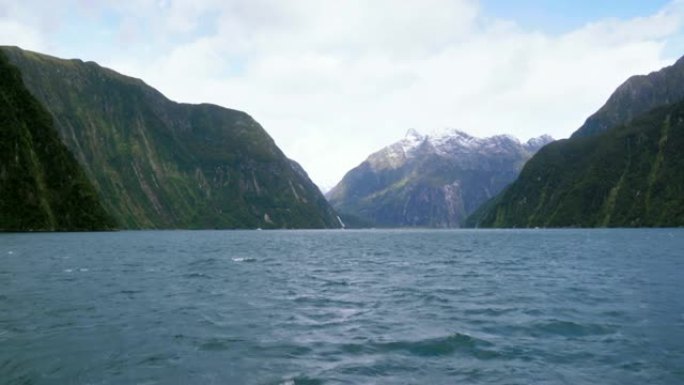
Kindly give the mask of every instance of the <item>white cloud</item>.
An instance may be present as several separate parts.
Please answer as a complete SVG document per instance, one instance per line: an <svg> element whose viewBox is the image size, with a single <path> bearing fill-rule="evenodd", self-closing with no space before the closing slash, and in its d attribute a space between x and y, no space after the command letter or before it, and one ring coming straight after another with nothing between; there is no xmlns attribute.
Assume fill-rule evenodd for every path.
<svg viewBox="0 0 684 385"><path fill-rule="evenodd" d="M12 20L4 20L0 17L0 45L9 45L18 46L32 50L40 50L45 49L46 45L41 33L28 26Z"/></svg>
<svg viewBox="0 0 684 385"><path fill-rule="evenodd" d="M477 135L509 133L524 139L548 132L558 138L570 135L629 75L656 70L675 59L665 55L665 46L682 32L684 2L675 0L656 14L628 20L597 20L561 36L527 30L510 20L493 20L481 14L477 0L347 0L259 0L241 1L198 0L194 1L146 0L123 2L82 0L81 4L93 16L110 10L120 16L119 33L126 37L129 45L116 47L111 52L79 53L84 59L97 60L120 71L140 77L175 100L193 102L210 102L246 111L262 123L287 155L301 162L316 182L329 187L370 153L400 138L411 127L426 131L453 126ZM69 44L27 31L15 33L40 46L41 37L51 45ZM6 21L0 12L0 36Z"/></svg>

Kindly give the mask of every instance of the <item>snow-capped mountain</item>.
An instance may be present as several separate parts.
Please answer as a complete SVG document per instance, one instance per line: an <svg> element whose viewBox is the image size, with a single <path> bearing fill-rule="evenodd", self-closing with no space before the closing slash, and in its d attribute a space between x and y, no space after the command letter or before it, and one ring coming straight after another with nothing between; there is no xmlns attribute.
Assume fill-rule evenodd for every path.
<svg viewBox="0 0 684 385"><path fill-rule="evenodd" d="M460 227L466 217L484 202L498 193L516 178L525 162L540 148L554 139L546 135L522 143L516 138L509 135L499 135L486 138L477 138L459 130L449 129L424 135L411 128L403 139L369 156L366 161L347 173L340 183L327 193L328 199L339 212L356 217L379 226L396 227L408 226L429 227Z"/></svg>

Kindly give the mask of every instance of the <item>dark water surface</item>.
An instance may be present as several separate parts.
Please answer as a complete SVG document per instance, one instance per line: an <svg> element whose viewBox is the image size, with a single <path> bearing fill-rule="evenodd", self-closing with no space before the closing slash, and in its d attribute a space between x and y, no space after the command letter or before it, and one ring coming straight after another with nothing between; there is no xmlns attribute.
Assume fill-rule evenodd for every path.
<svg viewBox="0 0 684 385"><path fill-rule="evenodd" d="M189 231L62 234L0 234L0 384L580 384L684 384L684 230L656 230L462 231Z"/></svg>

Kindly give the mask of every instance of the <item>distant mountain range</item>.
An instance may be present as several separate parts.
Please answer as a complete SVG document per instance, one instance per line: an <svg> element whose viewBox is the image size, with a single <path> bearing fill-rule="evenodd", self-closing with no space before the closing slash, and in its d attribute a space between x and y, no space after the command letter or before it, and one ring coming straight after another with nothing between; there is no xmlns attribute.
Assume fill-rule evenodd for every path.
<svg viewBox="0 0 684 385"><path fill-rule="evenodd" d="M405 138L375 153L351 171L327 195L330 205L298 164L286 158L263 128L246 113L207 104L194 105L175 103L140 80L122 75L91 62L60 59L11 47L0 48L0 231L48 231L162 228L340 228L341 218L350 226L406 227L583 227L684 226L684 58L658 72L630 78L568 139L554 142L546 135L523 143L507 135L477 138L457 130L425 135L410 129Z"/></svg>
<svg viewBox="0 0 684 385"><path fill-rule="evenodd" d="M459 227L463 225L466 217L486 201L494 196L515 179L526 161L540 148L554 139L544 136L522 143L510 136L502 135L483 139L474 137L456 129L429 135L423 135L411 129L405 138L371 155L361 164L347 173L344 177L327 195L329 202L348 220L368 226L395 227Z"/></svg>
<svg viewBox="0 0 684 385"><path fill-rule="evenodd" d="M627 227L650 226L684 226L684 89L684 59L680 59L674 65L648 75L632 77L619 87L603 107L587 119L586 123L568 139L552 143L541 150L528 162L517 180L499 196L484 205L468 219L468 225L479 227Z"/></svg>
<svg viewBox="0 0 684 385"><path fill-rule="evenodd" d="M3 84L3 91L20 93L23 86L31 93L11 103L4 103L0 112L14 120L3 125L0 146L10 150L21 142L21 166L23 171L11 169L13 152L3 153L1 201L4 207L26 206L13 215L3 209L2 220L18 224L16 229L38 229L33 225L11 217L28 212L34 206L56 221L48 220L40 229L75 229L119 227L129 229L152 228L339 228L340 224L336 214L302 168L285 156L262 127L246 113L209 104L193 105L172 102L140 80L124 76L91 62L60 59L11 47L1 47L0 51L10 62L3 62L3 75L20 73L23 83ZM66 201L88 197L82 207L71 207L51 213L44 208L51 207L54 194ZM56 175L73 181L70 190L53 191L49 180L43 183L41 175ZM79 216L85 211L98 219L88 223L65 221L62 226L59 218ZM39 143L33 129L59 134L57 139L52 133L50 144ZM58 157L76 159L77 164L66 160L62 164L54 161ZM54 155L55 149L66 148L71 154ZM50 155L38 156L46 147ZM18 142L14 138L34 138Z"/></svg>

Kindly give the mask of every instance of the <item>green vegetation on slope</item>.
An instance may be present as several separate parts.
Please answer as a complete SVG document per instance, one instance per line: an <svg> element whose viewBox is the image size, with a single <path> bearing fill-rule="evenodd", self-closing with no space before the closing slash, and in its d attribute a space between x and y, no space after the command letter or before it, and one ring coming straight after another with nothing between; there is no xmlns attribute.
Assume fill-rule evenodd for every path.
<svg viewBox="0 0 684 385"><path fill-rule="evenodd" d="M29 92L24 86L20 72L10 64L4 54L0 51L0 231L43 231L104 230L113 228L114 223L100 204L99 197L75 159L61 141L53 124L52 117Z"/></svg>
<svg viewBox="0 0 684 385"><path fill-rule="evenodd" d="M549 144L527 163L517 181L499 196L485 205L469 218L468 225L479 227L667 227L684 225L684 109L684 102L659 108L629 123L592 136L579 136Z"/></svg>
<svg viewBox="0 0 684 385"><path fill-rule="evenodd" d="M14 48L2 49L21 71L27 87L53 116L61 138L83 167L102 197L106 208L124 228L302 228L340 227L335 214L301 167L285 157L261 126L245 113L208 104L194 105L174 103L141 81L121 75L91 62L59 59Z"/></svg>

